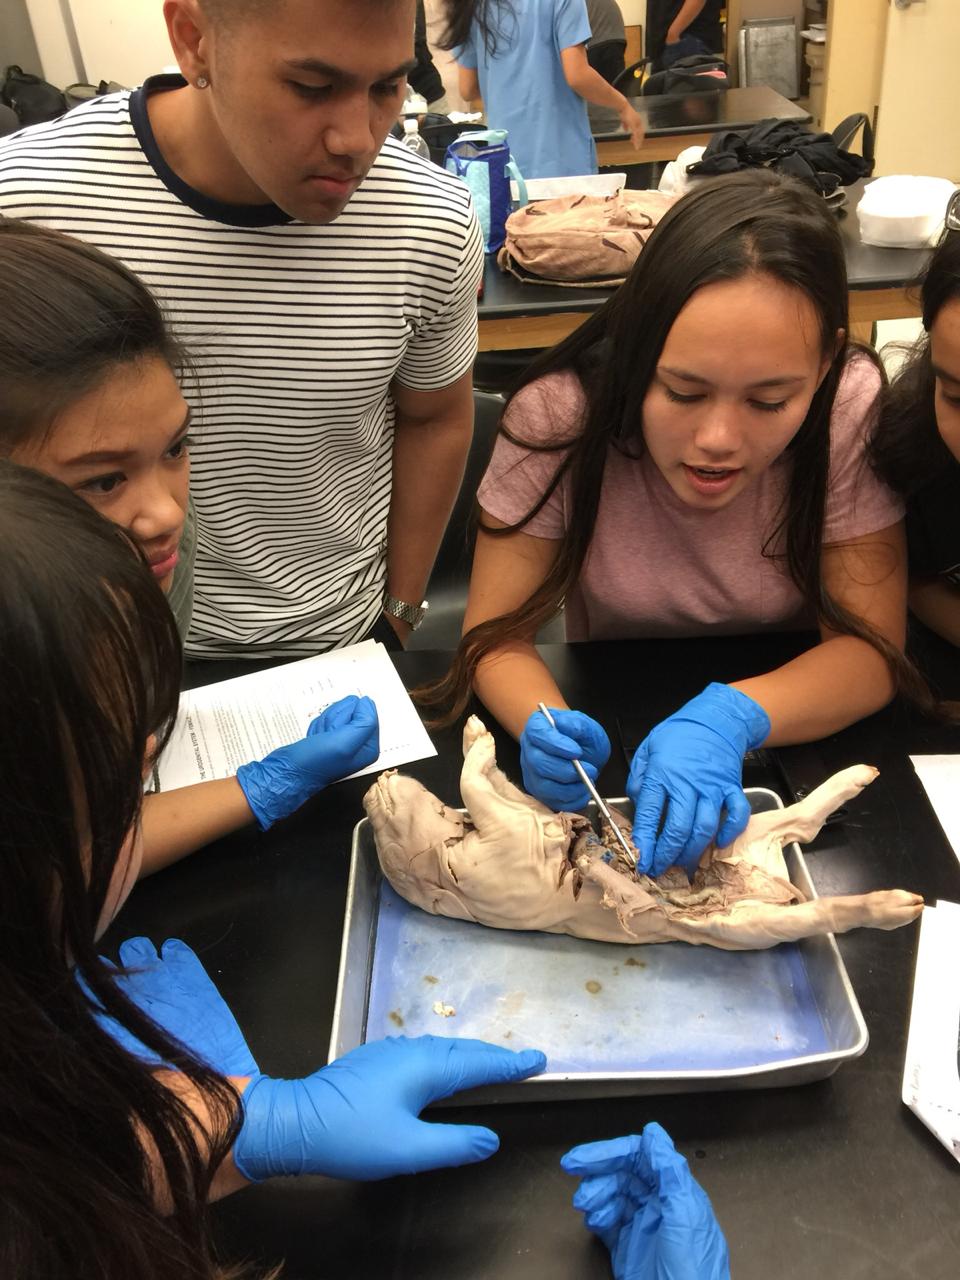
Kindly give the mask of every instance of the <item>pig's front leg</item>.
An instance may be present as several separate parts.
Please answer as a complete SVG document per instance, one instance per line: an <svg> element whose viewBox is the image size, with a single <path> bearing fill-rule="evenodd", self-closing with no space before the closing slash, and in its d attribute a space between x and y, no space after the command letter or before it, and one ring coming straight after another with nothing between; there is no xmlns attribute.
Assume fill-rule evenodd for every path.
<svg viewBox="0 0 960 1280"><path fill-rule="evenodd" d="M829 816L849 800L855 797L878 776L878 770L871 766L855 765L832 776L802 800L781 810L768 811L752 816L746 828L724 855L737 852L759 838L772 836L782 845L790 842L809 843L817 836Z"/></svg>
<svg viewBox="0 0 960 1280"><path fill-rule="evenodd" d="M481 830L493 826L499 828L511 820L521 821L525 825L533 818L549 819L554 817L551 810L516 787L497 766L494 737L476 716L470 716L464 730L464 761L461 772L461 793L463 802L476 826Z"/></svg>

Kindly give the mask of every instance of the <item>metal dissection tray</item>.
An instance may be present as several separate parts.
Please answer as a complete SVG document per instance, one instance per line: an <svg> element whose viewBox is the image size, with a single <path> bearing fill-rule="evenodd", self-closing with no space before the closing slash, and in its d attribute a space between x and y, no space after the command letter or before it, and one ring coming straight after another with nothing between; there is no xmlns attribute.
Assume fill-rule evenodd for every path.
<svg viewBox="0 0 960 1280"><path fill-rule="evenodd" d="M731 952L679 942L633 946L597 942L538 932L505 931L428 914L397 896L381 875L371 827L366 819L355 827L330 1061L363 1043L392 1034L476 1037L512 1048L536 1047L547 1053L547 1072L533 1080L456 1095L456 1102L493 1102L751 1088L805 1083L831 1075L842 1062L865 1052L868 1032L832 934L760 951ZM816 896L798 845L784 849L790 878L808 897ZM755 813L783 806L777 794L762 788L746 791ZM610 802L629 813L629 801Z"/></svg>

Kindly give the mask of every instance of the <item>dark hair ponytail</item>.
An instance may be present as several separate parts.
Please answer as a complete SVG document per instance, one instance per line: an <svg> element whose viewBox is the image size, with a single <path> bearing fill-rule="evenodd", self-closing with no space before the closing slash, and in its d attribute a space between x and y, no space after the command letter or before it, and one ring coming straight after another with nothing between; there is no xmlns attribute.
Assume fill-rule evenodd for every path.
<svg viewBox="0 0 960 1280"><path fill-rule="evenodd" d="M444 0L444 17L445 25L437 46L444 50L453 50L466 43L471 38L474 22L476 24L486 51L490 57L495 57L500 49L502 40L509 46L515 34L514 27L516 15L513 0Z"/></svg>
<svg viewBox="0 0 960 1280"><path fill-rule="evenodd" d="M415 692L419 704L437 713L436 726L453 722L465 709L479 663L494 649L511 640L526 638L555 615L578 579L594 531L607 452L612 447L634 458L643 454L643 403L669 332L683 305L703 286L761 272L799 290L811 301L819 323L821 348L832 360L803 423L786 450L792 464L784 507L762 553L784 558L792 580L825 625L868 641L885 657L898 688L926 704L930 699L921 676L892 643L832 599L821 581L823 528L830 460L830 425L838 384L851 351L845 344L836 352L837 335L848 331L846 272L843 246L833 216L820 197L799 182L765 170L752 170L701 183L669 210L650 237L627 280L607 302L568 337L529 365L513 394L548 374L569 370L577 376L587 398L583 419L571 440L540 446L515 438L502 422L500 432L521 446L543 452L567 451L547 491L528 515L505 529L483 526L489 536L503 536L523 528L569 472L571 488L570 509L578 514L561 539L557 558L542 585L515 612L480 623L464 636L446 677Z"/></svg>
<svg viewBox="0 0 960 1280"><path fill-rule="evenodd" d="M121 849L140 817L143 755L153 733L161 747L177 711L181 649L170 609L133 541L54 479L0 460L0 899L0 1275L58 1280L212 1280L218 1273L207 1234L206 1201L213 1173L230 1149L240 1103L232 1087L182 1050L125 998L96 952L96 933ZM153 1072L114 1042L92 1015L98 1004L200 1092L210 1116L209 1133L199 1134L192 1112ZM86 977L86 992L76 980L75 967Z"/></svg>

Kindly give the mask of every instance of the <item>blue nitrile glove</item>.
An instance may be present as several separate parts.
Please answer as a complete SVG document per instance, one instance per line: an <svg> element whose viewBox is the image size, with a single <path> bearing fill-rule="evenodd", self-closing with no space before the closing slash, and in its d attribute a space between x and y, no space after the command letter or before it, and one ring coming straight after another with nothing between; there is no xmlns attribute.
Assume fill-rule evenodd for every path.
<svg viewBox="0 0 960 1280"><path fill-rule="evenodd" d="M584 1213L586 1226L603 1240L609 1249L615 1280L730 1280L728 1247L706 1194L691 1174L686 1160L677 1152L668 1134L656 1122L646 1125L642 1134L573 1147L560 1161L565 1172L583 1178L573 1198L573 1206Z"/></svg>
<svg viewBox="0 0 960 1280"><path fill-rule="evenodd" d="M540 711L532 712L520 737L522 779L527 792L554 810L577 812L591 800L587 790L570 761L578 758L593 783L610 756L610 743L604 730L597 722L580 712L549 708L557 726L552 728Z"/></svg>
<svg viewBox="0 0 960 1280"><path fill-rule="evenodd" d="M702 852L714 837L721 848L741 834L750 817L750 806L742 788L742 765L745 752L762 744L770 733L770 721L764 709L748 696L726 684L713 683L651 731L634 754L626 789L635 806L633 840L639 852L638 870L656 877L678 862L689 875L694 874ZM663 808L668 801L666 820L658 837ZM721 823L722 810L726 809L726 819Z"/></svg>
<svg viewBox="0 0 960 1280"><path fill-rule="evenodd" d="M241 1174L252 1182L279 1175L321 1174L345 1179L370 1180L477 1162L495 1153L500 1141L488 1128L424 1122L417 1117L426 1106L461 1090L494 1083L520 1080L543 1071L547 1059L538 1051L515 1052L477 1040L424 1036L413 1039L393 1037L363 1045L303 1080L280 1080L262 1076L250 1083L243 1096L244 1120L234 1147L234 1160Z"/></svg>
<svg viewBox="0 0 960 1280"><path fill-rule="evenodd" d="M311 722L304 738L274 751L262 760L248 763L238 768L236 777L259 824L265 830L278 820L291 814L313 795L331 783L372 764L379 755L379 725L376 707L370 698L350 695L328 707Z"/></svg>
<svg viewBox="0 0 960 1280"><path fill-rule="evenodd" d="M134 971L127 973L117 973L114 980L118 988L145 1014L212 1069L224 1075L259 1075L259 1068L232 1013L192 949L179 939L167 939L159 955L150 939L139 937L123 942L119 951L121 965ZM125 1049L149 1064L160 1065L160 1059L113 1019L101 1012L95 1015L103 1028Z"/></svg>

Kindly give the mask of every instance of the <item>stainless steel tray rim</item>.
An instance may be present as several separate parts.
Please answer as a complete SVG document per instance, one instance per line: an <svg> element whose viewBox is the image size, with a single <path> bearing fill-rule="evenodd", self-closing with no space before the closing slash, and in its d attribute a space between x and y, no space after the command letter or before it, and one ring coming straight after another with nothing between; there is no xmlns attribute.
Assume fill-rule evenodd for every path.
<svg viewBox="0 0 960 1280"><path fill-rule="evenodd" d="M834 935L820 935L816 940L829 952L832 970L846 1000L845 1014L851 1019L853 1035L848 1044L826 1051L741 1065L660 1070L548 1071L524 1081L489 1091L500 1100L508 1095L520 1101L519 1089L535 1092L539 1087L548 1095L564 1088L571 1090L607 1089L616 1094L657 1092L659 1087L673 1092L696 1088L751 1087L750 1080L768 1086L825 1078L844 1062L862 1055L869 1043L869 1034ZM361 875L361 844L370 825L366 818L355 824L339 975L328 1061L332 1060L353 1046L341 1044L347 996L347 977L356 967L351 961L351 951L356 952L356 939L351 936L351 904L355 903ZM799 845L789 845L798 875L792 875L797 887L813 899L817 896ZM767 807L784 807L779 795L766 788L748 788L748 795L767 797ZM369 961L366 975L367 1000L377 922L375 914L368 931ZM464 1099L464 1103L494 1100L479 1096L483 1091L474 1091ZM613 797L607 802L615 806L630 806L626 797ZM642 948L647 944L624 945L624 952ZM382 879L378 864L375 874ZM564 1096L577 1096L575 1091Z"/></svg>

